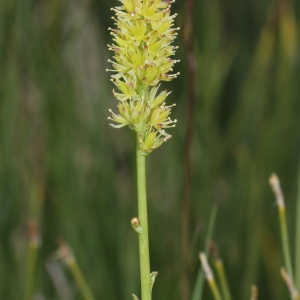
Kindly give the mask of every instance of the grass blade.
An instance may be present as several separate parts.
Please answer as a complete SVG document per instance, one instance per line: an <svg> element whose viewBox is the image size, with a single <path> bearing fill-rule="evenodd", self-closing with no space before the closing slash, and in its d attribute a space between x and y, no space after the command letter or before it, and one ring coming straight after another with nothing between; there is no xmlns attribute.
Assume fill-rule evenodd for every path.
<svg viewBox="0 0 300 300"><path fill-rule="evenodd" d="M200 265L196 281L191 300L201 300L202 298L204 282L205 277L201 267ZM210 241L212 236L213 230L215 223L217 211L217 205L214 205L211 212L207 234L206 240L205 249L204 253L207 255Z"/></svg>

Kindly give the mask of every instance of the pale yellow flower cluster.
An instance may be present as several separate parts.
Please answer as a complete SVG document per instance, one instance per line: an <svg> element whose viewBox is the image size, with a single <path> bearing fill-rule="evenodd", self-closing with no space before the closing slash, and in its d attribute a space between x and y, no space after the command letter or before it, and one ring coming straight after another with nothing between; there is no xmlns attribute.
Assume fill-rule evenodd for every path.
<svg viewBox="0 0 300 300"><path fill-rule="evenodd" d="M116 13L114 18L116 29L109 28L113 37L114 44L108 46L114 53L113 60L109 60L113 67L111 79L119 91L113 90L113 94L119 101L118 107L119 115L109 110L112 116L108 118L118 123L110 125L116 128L123 127L127 125L138 133L139 148L145 156L171 137L163 128L175 127L176 120L172 120L169 116L173 105L167 107L164 101L169 94L166 90L158 93L160 81L170 81L179 74L169 74L173 69L174 64L179 61L170 58L175 52L176 47L171 45L172 41L176 38L178 28L172 28L176 15L170 15L170 4L175 1L149 0L120 0L122 6L111 9Z"/></svg>

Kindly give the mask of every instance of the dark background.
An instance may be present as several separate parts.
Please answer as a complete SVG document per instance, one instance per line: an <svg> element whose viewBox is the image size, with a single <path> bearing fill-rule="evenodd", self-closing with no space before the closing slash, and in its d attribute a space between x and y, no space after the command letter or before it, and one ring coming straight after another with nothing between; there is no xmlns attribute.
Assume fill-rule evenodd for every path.
<svg viewBox="0 0 300 300"><path fill-rule="evenodd" d="M297 187L300 139L300 108L299 1L243 0L196 0L192 15L186 11L185 0L177 0L171 9L178 14L175 25L182 28L175 43L180 47L175 58L181 60L174 69L182 74L175 80L162 86L172 91L167 100L168 104L176 103L171 115L178 120L176 128L169 130L173 137L147 158L147 176L149 211L151 267L159 272L154 288L153 299L190 299L199 266L198 254L204 247L210 213L214 204L219 206L213 236L225 264L229 284L234 299L245 300L250 298L250 284L257 284L261 300L288 300L287 289L280 276L280 268L283 264L276 204L268 183L269 176L274 171L279 175L286 198L288 225L293 259L295 255ZM112 95L112 85L105 70L110 67L107 60L112 54L105 45L112 42L107 27L113 26L110 7L121 4L117 1L91 0L0 0L0 299L23 299L25 282L30 275L34 282L34 299L59 299L48 270L53 252L57 250L57 239L62 238L69 244L96 299L130 299L131 293L139 294L138 243L136 233L130 228L130 219L137 215L135 165L135 134L126 128L116 130L108 125L108 108L116 109L117 102ZM34 274L28 274L27 259L30 221L36 223L41 240ZM60 264L73 300L82 298L68 269ZM195 80L195 102L190 97L192 76L187 55L194 58ZM206 286L204 299L213 299ZM186 177L189 158L191 163L190 178ZM187 51L189 38L194 50Z"/></svg>

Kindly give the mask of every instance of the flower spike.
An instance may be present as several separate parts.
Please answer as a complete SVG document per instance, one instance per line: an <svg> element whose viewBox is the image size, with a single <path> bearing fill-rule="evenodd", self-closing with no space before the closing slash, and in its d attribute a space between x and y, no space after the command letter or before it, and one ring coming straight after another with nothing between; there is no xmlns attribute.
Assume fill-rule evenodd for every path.
<svg viewBox="0 0 300 300"><path fill-rule="evenodd" d="M116 15L112 17L117 28L108 28L113 40L112 44L107 45L109 50L115 52L113 57L110 61L112 69L107 69L111 74L111 80L117 88L112 93L119 102L118 107L119 115L109 110L111 116L107 118L117 124L109 124L116 128L127 126L137 132L139 141L139 148L146 156L172 136L162 129L173 127L177 121L170 119L171 107L175 105L166 106L165 101L170 92L164 91L158 92L160 81L170 81L177 77L180 73L172 73L174 65L180 61L171 58L178 47L171 45L177 35L178 28L174 28L174 20L177 14L171 15L170 7L174 0L119 0L121 5L111 9Z"/></svg>

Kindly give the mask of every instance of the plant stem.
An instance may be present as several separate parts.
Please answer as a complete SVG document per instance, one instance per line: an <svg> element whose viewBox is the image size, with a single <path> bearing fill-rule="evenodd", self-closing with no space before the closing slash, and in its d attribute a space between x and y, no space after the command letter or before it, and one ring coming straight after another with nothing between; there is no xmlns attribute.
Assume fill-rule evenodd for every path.
<svg viewBox="0 0 300 300"><path fill-rule="evenodd" d="M226 275L224 268L223 261L219 258L218 258L214 261L218 276L219 276L221 290L224 298L224 300L230 300L232 299L231 296L227 280Z"/></svg>
<svg viewBox="0 0 300 300"><path fill-rule="evenodd" d="M27 264L26 273L25 287L24 300L28 300L32 298L33 291L34 285L35 273L37 257L39 246L37 227L35 221L31 221L30 227L30 236L28 250Z"/></svg>
<svg viewBox="0 0 300 300"><path fill-rule="evenodd" d="M191 300L201 300L203 296L203 292L204 280L205 279L203 271L201 265L200 265L197 277L192 296ZM210 241L212 236L213 230L215 223L217 211L217 207L218 206L214 205L211 212L209 222L206 238L205 249L204 253L207 255Z"/></svg>
<svg viewBox="0 0 300 300"><path fill-rule="evenodd" d="M57 252L57 257L61 259L69 269L72 274L81 293L84 300L94 300L93 294L92 293L88 285L78 264L74 255L66 242L60 239L59 244L60 246L58 251Z"/></svg>
<svg viewBox="0 0 300 300"><path fill-rule="evenodd" d="M279 221L280 226L281 236L283 251L284 262L287 272L288 275L292 281L293 283L294 281L291 259L289 244L288 232L287 228L286 215L284 197L281 188L279 179L277 175L276 174L272 174L269 180L269 182L274 193L276 198L276 202L278 207Z"/></svg>
<svg viewBox="0 0 300 300"><path fill-rule="evenodd" d="M92 293L88 286L80 269L75 259L72 259L68 264L68 266L71 272L74 277L78 287L79 288L81 293L84 300L94 300L93 294Z"/></svg>
<svg viewBox="0 0 300 300"><path fill-rule="evenodd" d="M287 286L288 287L291 299L292 300L300 300L300 297L292 279L287 273L285 269L286 268L281 268L281 275Z"/></svg>
<svg viewBox="0 0 300 300"><path fill-rule="evenodd" d="M295 284L298 290L300 290L300 257L299 253L300 249L300 167L299 165L298 184L298 191L297 202L296 221L296 234L295 241L296 245L295 258Z"/></svg>
<svg viewBox="0 0 300 300"><path fill-rule="evenodd" d="M151 291L150 268L149 249L148 226L147 208L146 185L146 176L145 157L138 148L139 143L137 139L137 182L138 204L138 215L140 223L142 230L139 234L139 245L140 265L141 287L141 300L151 300Z"/></svg>
<svg viewBox="0 0 300 300"><path fill-rule="evenodd" d="M214 296L215 300L222 300L222 298L217 285L214 279L213 280L209 280L208 282L212 292Z"/></svg>
<svg viewBox="0 0 300 300"><path fill-rule="evenodd" d="M37 254L38 248L34 246L30 245L28 249L27 268L26 280L25 287L25 293L24 300L28 300L31 299L33 291L34 283L34 274L36 263Z"/></svg>
<svg viewBox="0 0 300 300"><path fill-rule="evenodd" d="M210 287L210 288L215 300L222 300L221 293L220 295L219 289L215 280L214 277L212 270L209 265L205 254L202 251L199 256L203 270L205 274L205 276Z"/></svg>
<svg viewBox="0 0 300 300"><path fill-rule="evenodd" d="M285 206L283 206L278 208L279 212L280 225L281 231L282 244L283 250L284 259L287 272L291 279L293 280L293 276L292 265L291 261L289 245L288 232L287 227L285 210Z"/></svg>

